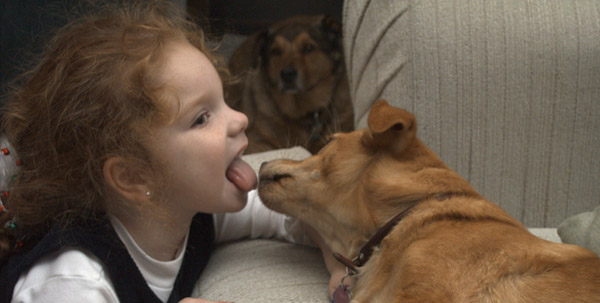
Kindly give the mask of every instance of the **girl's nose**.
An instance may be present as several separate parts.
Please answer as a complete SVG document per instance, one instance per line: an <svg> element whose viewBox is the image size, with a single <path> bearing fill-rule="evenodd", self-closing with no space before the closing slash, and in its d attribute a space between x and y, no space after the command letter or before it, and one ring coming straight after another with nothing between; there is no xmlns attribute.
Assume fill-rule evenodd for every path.
<svg viewBox="0 0 600 303"><path fill-rule="evenodd" d="M243 113L229 108L230 114L231 119L228 128L228 134L231 136L235 136L242 132L244 132L247 127L249 122L247 116Z"/></svg>

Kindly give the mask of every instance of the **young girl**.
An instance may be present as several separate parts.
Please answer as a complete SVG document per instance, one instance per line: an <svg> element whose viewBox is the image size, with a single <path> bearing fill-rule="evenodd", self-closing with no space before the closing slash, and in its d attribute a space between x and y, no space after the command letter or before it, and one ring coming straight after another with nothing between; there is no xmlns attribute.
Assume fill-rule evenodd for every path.
<svg viewBox="0 0 600 303"><path fill-rule="evenodd" d="M246 236L275 236L293 241L302 241L303 231L286 229L288 219L264 209L253 190L257 183L255 172L240 158L248 142L244 132L248 122L246 116L229 108L225 103L216 61L204 44L202 32L166 4L153 3L117 9L109 7L94 16L81 19L61 29L50 43L39 64L23 78L23 83L10 97L3 112L2 131L13 146L9 152L18 155L20 166L9 195L2 198L5 207L0 215L0 302L178 302L189 295L207 261L214 242ZM336 278L338 282L343 268L337 266ZM186 299L185 302L208 302L200 299ZM326 263L330 269L333 259L326 257Z"/></svg>

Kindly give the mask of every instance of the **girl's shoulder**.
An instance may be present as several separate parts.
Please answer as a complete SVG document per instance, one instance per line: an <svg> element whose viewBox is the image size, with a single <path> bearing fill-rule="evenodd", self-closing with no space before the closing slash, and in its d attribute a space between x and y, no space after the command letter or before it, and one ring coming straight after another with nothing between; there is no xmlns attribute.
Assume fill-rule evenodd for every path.
<svg viewBox="0 0 600 303"><path fill-rule="evenodd" d="M22 274L14 288L13 302L82 302L82 300L93 302L119 302L105 267L95 255L83 249L67 246L38 260L29 270Z"/></svg>

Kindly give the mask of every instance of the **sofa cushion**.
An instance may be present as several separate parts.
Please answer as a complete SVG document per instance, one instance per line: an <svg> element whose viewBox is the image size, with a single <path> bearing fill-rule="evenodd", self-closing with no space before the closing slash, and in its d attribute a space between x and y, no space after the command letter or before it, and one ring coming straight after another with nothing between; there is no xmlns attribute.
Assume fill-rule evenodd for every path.
<svg viewBox="0 0 600 303"><path fill-rule="evenodd" d="M328 302L328 290L329 276L319 249L312 247L302 246L274 240L259 239L221 244L215 251L192 296L209 300L241 303L246 302L289 302L324 303Z"/></svg>
<svg viewBox="0 0 600 303"><path fill-rule="evenodd" d="M558 233L562 241L562 242L576 245L584 247L593 251L600 257L600 205L592 211L579 214L566 219L558 227Z"/></svg>

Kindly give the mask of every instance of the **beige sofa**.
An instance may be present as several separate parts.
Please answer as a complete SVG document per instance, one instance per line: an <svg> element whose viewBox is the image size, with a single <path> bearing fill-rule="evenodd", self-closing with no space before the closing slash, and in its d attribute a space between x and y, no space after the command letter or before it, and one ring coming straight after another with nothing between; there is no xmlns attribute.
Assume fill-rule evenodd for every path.
<svg viewBox="0 0 600 303"><path fill-rule="evenodd" d="M450 166L469 181L481 193L531 228L533 233L553 241L561 241L555 230L561 222L563 241L583 245L599 242L600 220L593 219L600 211L572 217L600 206L600 3L596 0L506 0L502 1L438 0L347 0L343 5L344 42L357 126L364 127L370 106L380 97L413 113L417 116L419 137ZM207 299L241 302L327 302L328 275L317 249L264 239L242 241L219 246L196 288L195 295ZM249 156L254 165L274 157L302 158L308 156L304 150L298 148Z"/></svg>

